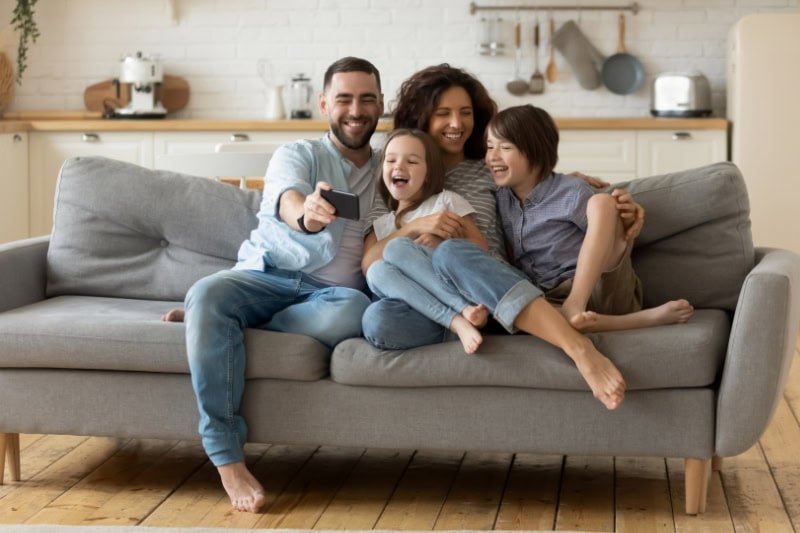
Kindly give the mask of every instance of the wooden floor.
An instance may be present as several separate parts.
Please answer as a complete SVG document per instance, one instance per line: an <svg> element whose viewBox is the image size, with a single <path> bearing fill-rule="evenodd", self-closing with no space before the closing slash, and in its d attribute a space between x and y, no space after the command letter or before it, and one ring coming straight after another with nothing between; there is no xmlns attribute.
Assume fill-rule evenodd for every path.
<svg viewBox="0 0 800 533"><path fill-rule="evenodd" d="M23 481L0 486L0 523L36 523L339 529L522 529L655 532L711 531L800 532L800 354L796 351L787 388L769 428L758 445L738 457L726 458L721 472L712 476L706 514L694 518L683 513L683 462L679 459L612 457L547 456L522 454L450 453L247 445L247 461L270 495L263 515L232 512L214 471L197 443L42 435L21 435Z"/></svg>

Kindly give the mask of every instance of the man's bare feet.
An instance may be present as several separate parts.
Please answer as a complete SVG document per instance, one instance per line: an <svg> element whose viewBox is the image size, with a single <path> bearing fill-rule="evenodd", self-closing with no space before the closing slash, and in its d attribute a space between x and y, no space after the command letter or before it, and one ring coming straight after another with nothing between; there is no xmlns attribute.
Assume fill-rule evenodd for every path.
<svg viewBox="0 0 800 533"><path fill-rule="evenodd" d="M687 323L693 314L694 310L693 306L686 299L681 299L668 302L657 307L643 311L652 322L652 325L665 325L679 323Z"/></svg>
<svg viewBox="0 0 800 533"><path fill-rule="evenodd" d="M588 339L584 341L573 352L568 354L576 364L578 370L589 386L595 397L603 403L607 409L612 410L618 408L623 402L626 385L621 373L609 359L600 353Z"/></svg>
<svg viewBox="0 0 800 533"><path fill-rule="evenodd" d="M172 322L183 322L185 317L185 313L184 309L179 308L171 309L161 316L161 321Z"/></svg>
<svg viewBox="0 0 800 533"><path fill-rule="evenodd" d="M481 328L487 324L489 313L488 308L482 304L478 304L476 305L468 305L461 311L461 315L474 326L477 328Z"/></svg>
<svg viewBox="0 0 800 533"><path fill-rule="evenodd" d="M450 329L457 334L462 343L463 346L466 353L471 354L475 353L482 342L483 338L481 334L475 326L468 321L465 317L460 314L456 314L450 325Z"/></svg>
<svg viewBox="0 0 800 533"><path fill-rule="evenodd" d="M232 506L237 510L256 513L266 501L265 491L263 487L248 470L244 462L238 462L225 465L218 467L223 486L231 501Z"/></svg>

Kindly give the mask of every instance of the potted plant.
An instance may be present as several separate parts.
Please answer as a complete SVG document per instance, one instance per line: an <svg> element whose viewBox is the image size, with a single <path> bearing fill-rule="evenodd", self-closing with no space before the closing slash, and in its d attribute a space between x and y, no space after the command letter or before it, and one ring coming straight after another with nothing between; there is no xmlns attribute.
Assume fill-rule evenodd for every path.
<svg viewBox="0 0 800 533"><path fill-rule="evenodd" d="M40 34L36 23L34 19L34 7L38 0L16 0L11 23L18 33L19 37L17 59L17 83L21 85L21 78L23 73L27 67L27 54L30 41L35 43Z"/></svg>

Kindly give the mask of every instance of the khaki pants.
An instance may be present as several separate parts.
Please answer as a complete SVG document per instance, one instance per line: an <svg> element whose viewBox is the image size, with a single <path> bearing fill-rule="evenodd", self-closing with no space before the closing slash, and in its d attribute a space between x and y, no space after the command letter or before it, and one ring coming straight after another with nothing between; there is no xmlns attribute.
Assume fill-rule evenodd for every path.
<svg viewBox="0 0 800 533"><path fill-rule="evenodd" d="M593 290L586 309L599 313L611 315L623 315L641 310L643 297L641 282L633 270L631 258L632 244L629 244L623 257L615 268L602 274ZM562 304L572 290L573 279L569 278L544 294L547 300L554 304Z"/></svg>

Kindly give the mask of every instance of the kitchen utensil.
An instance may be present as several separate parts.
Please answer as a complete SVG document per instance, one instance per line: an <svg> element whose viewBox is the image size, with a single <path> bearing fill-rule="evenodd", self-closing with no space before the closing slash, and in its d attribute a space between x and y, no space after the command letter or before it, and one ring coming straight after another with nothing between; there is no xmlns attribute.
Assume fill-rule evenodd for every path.
<svg viewBox="0 0 800 533"><path fill-rule="evenodd" d="M513 79L506 84L507 89L510 94L519 96L528 92L529 88L529 83L520 77L519 72L519 67L521 56L521 29L519 20L518 19L514 26L515 48L515 74Z"/></svg>
<svg viewBox="0 0 800 533"><path fill-rule="evenodd" d="M539 70L539 55L540 33L539 22L537 17L534 28L534 48L533 52L534 56L534 64L535 68L534 72L531 76L529 84L529 92L533 94L542 94L544 91L544 76Z"/></svg>
<svg viewBox="0 0 800 533"><path fill-rule="evenodd" d="M479 46L479 53L482 55L494 56L503 55L505 46L501 39L503 20L496 17L487 19L482 18L480 22L481 34Z"/></svg>
<svg viewBox="0 0 800 533"><path fill-rule="evenodd" d="M653 80L651 94L651 112L652 116L675 117L698 117L711 115L711 102L709 81L704 75L698 72L668 72L660 74Z"/></svg>
<svg viewBox="0 0 800 533"><path fill-rule="evenodd" d="M285 118L285 113L283 100L283 96L284 85L270 85L265 88L265 118L269 120L280 120Z"/></svg>
<svg viewBox="0 0 800 533"><path fill-rule="evenodd" d="M604 85L615 94L624 95L633 93L642 85L645 76L643 66L635 56L626 53L624 44L625 22L624 14L620 13L618 21L619 32L617 53L607 58L603 64L601 74Z"/></svg>
<svg viewBox="0 0 800 533"><path fill-rule="evenodd" d="M581 87L590 90L599 87L602 83L600 69L603 63L603 56L583 33L575 22L570 20L563 25L553 36L553 44L566 60L571 67Z"/></svg>
<svg viewBox="0 0 800 533"><path fill-rule="evenodd" d="M87 87L84 92L84 103L87 110L97 112L105 112L104 101L114 108L126 106L130 100L130 86L122 86L117 89L118 85L114 80L107 80ZM168 113L181 110L189 103L190 89L187 80L179 76L164 75L163 81L161 85L161 102Z"/></svg>
<svg viewBox="0 0 800 533"><path fill-rule="evenodd" d="M554 83L557 78L557 68L554 57L554 52L553 39L555 31L554 28L554 20L551 12L548 21L549 54L548 64L545 69L545 74L546 78L549 83Z"/></svg>
<svg viewBox="0 0 800 533"><path fill-rule="evenodd" d="M295 119L308 119L312 118L311 100L313 93L313 89L310 79L301 73L292 78L289 89L290 105L290 118Z"/></svg>

